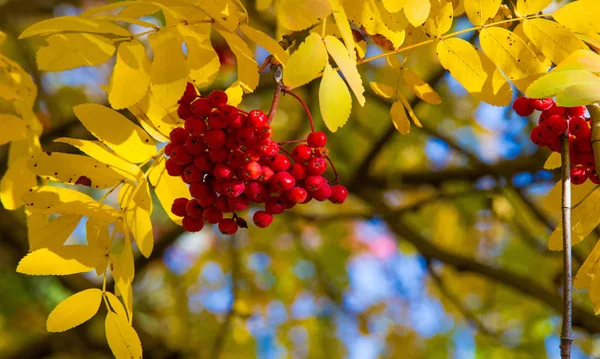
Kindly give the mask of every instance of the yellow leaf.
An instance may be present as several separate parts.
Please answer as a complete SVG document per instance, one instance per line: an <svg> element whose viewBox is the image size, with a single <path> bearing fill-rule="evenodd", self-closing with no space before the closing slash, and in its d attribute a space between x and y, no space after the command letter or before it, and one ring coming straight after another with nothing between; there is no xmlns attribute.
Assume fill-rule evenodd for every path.
<svg viewBox="0 0 600 359"><path fill-rule="evenodd" d="M63 215L52 220L39 228L32 228L28 233L30 245L30 250L35 250L43 248L48 248L52 250L58 246L62 246L72 233L80 222L82 217L81 215ZM35 216L41 216L36 214Z"/></svg>
<svg viewBox="0 0 600 359"><path fill-rule="evenodd" d="M117 16L113 15L102 15L100 16L95 16L91 19L96 20L107 21L118 22L122 22L131 24L151 29L158 29L159 27L153 23L141 20L134 18L121 15Z"/></svg>
<svg viewBox="0 0 600 359"><path fill-rule="evenodd" d="M163 135L163 134L154 127L153 124L146 119L138 118L141 127L153 138L157 141L160 142L168 142L169 140L168 136Z"/></svg>
<svg viewBox="0 0 600 359"><path fill-rule="evenodd" d="M67 298L58 304L50 314L47 320L46 325L48 332L63 332L84 323L93 317L97 312L102 300L102 290L94 288L81 291Z"/></svg>
<svg viewBox="0 0 600 359"><path fill-rule="evenodd" d="M126 182L121 189L119 193L119 200L123 213L126 225L131 232L142 254L147 258L150 256L154 245L154 240L150 216L152 212L152 200L147 182L145 180L136 193L136 186L130 182Z"/></svg>
<svg viewBox="0 0 600 359"><path fill-rule="evenodd" d="M570 107L574 107L578 106L587 105L600 101L600 82L595 84L591 84L577 85L568 87L561 92L557 94L556 98L556 102L558 106Z"/></svg>
<svg viewBox="0 0 600 359"><path fill-rule="evenodd" d="M600 18L600 4L595 0L579 0L567 4L555 11L552 15L555 20L576 32L587 33L596 33L600 32L600 23L597 18Z"/></svg>
<svg viewBox="0 0 600 359"><path fill-rule="evenodd" d="M240 28L244 35L254 42L258 45L262 47L276 58L284 67L288 60L289 56L283 49L276 40L272 38L264 33L245 24L241 24Z"/></svg>
<svg viewBox="0 0 600 359"><path fill-rule="evenodd" d="M106 292L105 294L111 307L110 310L116 314L123 317L127 317L127 314L123 305L119 299L118 300L117 296L110 292Z"/></svg>
<svg viewBox="0 0 600 359"><path fill-rule="evenodd" d="M62 71L79 67L97 65L108 61L113 55L116 49L112 41L101 35L73 33L51 35L46 40L48 45L40 48L37 53L36 58L37 64L39 69L45 71Z"/></svg>
<svg viewBox="0 0 600 359"><path fill-rule="evenodd" d="M78 214L95 218L107 223L114 223L120 216L119 212L110 206L96 201L87 195L77 191L60 187L46 186L33 188L23 196L23 201L31 211L35 211L40 214L49 214L53 213L68 214Z"/></svg>
<svg viewBox="0 0 600 359"><path fill-rule="evenodd" d="M390 43L385 46L389 50L395 49L401 46L405 39L406 35L405 30L408 24L408 20L401 14L392 14L388 13L380 2L373 0L344 0L343 4L348 18L353 24L362 29L373 38L377 38ZM414 0L418 2L423 0Z"/></svg>
<svg viewBox="0 0 600 359"><path fill-rule="evenodd" d="M318 76L325 66L328 58L327 51L320 35L312 32L290 57L283 77L284 84L294 89L309 82Z"/></svg>
<svg viewBox="0 0 600 359"><path fill-rule="evenodd" d="M559 220L561 215L562 185L560 180L550 191L542 203L543 208L556 220ZM571 185L572 199L572 206L574 207L580 203L581 201L589 196L591 192L595 190L598 186L590 181L586 181L583 185Z"/></svg>
<svg viewBox="0 0 600 359"><path fill-rule="evenodd" d="M322 117L327 127L331 132L335 132L345 124L350 116L352 105L352 101L350 93L346 85L339 75L337 71L333 70L329 64L326 65L319 90L319 105Z"/></svg>
<svg viewBox="0 0 600 359"><path fill-rule="evenodd" d="M67 184L79 184L100 189L111 187L120 181L124 180L123 176L114 170L108 165L103 164L99 161L87 156L55 152L49 153L43 152L34 156L28 160L28 166L31 171L41 177L61 182Z"/></svg>
<svg viewBox="0 0 600 359"><path fill-rule="evenodd" d="M424 101L431 104L437 104L441 103L441 98L433 88L419 77L419 76L409 69L405 67L402 71L403 78L405 82L411 89L415 94L418 97Z"/></svg>
<svg viewBox="0 0 600 359"><path fill-rule="evenodd" d="M549 170L560 168L562 165L561 153L553 152L548 158L545 163L543 168Z"/></svg>
<svg viewBox="0 0 600 359"><path fill-rule="evenodd" d="M200 24L192 26L190 25L178 24L177 28L185 42L188 50L186 59L188 67L190 71L189 76L192 81L195 85L200 87L208 85L213 82L220 69L220 63L219 58L210 41L210 32L211 28L210 24Z"/></svg>
<svg viewBox="0 0 600 359"><path fill-rule="evenodd" d="M7 36L5 32L0 31L0 48L4 43L5 41Z"/></svg>
<svg viewBox="0 0 600 359"><path fill-rule="evenodd" d="M575 277L573 282L573 286L578 289L582 289L589 288L591 284L593 276L589 274L593 274L593 270L598 262L600 258L600 241L597 241L594 247L578 271Z"/></svg>
<svg viewBox="0 0 600 359"><path fill-rule="evenodd" d="M134 328L129 323L126 316L112 312L108 312L105 323L105 328L107 341L116 359L142 359L142 349L140 340Z"/></svg>
<svg viewBox="0 0 600 359"><path fill-rule="evenodd" d="M83 104L77 106L73 109L76 116L82 123L92 134L126 160L135 163L144 162L153 156L156 151L156 148L153 141L147 133L128 119L119 113L107 107L96 104Z"/></svg>
<svg viewBox="0 0 600 359"><path fill-rule="evenodd" d="M402 94L403 93L398 93L399 99L402 103L406 110L406 111L413 122L417 127L421 128L423 127L421 123L414 112L410 104Z"/></svg>
<svg viewBox="0 0 600 359"><path fill-rule="evenodd" d="M176 216L171 213L171 207L175 198L189 198L189 191L187 185L177 178L169 176L166 171L165 164L165 156L158 159L156 164L150 173L149 178L151 183L155 188L155 192L163 208L170 218L177 224L181 224L181 218Z"/></svg>
<svg viewBox="0 0 600 359"><path fill-rule="evenodd" d="M520 16L525 16L534 14L543 10L553 1L551 0L517 0L516 9Z"/></svg>
<svg viewBox="0 0 600 359"><path fill-rule="evenodd" d="M17 270L18 273L33 275L67 275L91 271L103 260L104 254L95 248L83 245L69 245L51 249L43 248L32 252L25 256L19 263Z"/></svg>
<svg viewBox="0 0 600 359"><path fill-rule="evenodd" d="M405 111L404 107L400 101L396 101L391 105L390 113L393 123L395 127L401 134L405 135L410 132L410 123Z"/></svg>
<svg viewBox="0 0 600 359"><path fill-rule="evenodd" d="M122 297L125 307L126 313L129 319L129 323L132 324L133 314L133 291L131 281L126 282L122 281L117 281L115 288L115 292L117 295Z"/></svg>
<svg viewBox="0 0 600 359"><path fill-rule="evenodd" d="M600 73L600 55L588 50L577 50L573 52L552 71L575 70L586 70L593 73Z"/></svg>
<svg viewBox="0 0 600 359"><path fill-rule="evenodd" d="M484 28L480 35L480 41L482 49L487 56L497 65L508 78L520 91L524 92L528 85L541 74L546 72L546 69L532 51L521 38L510 31L499 27Z"/></svg>
<svg viewBox="0 0 600 359"><path fill-rule="evenodd" d="M586 34L576 33L576 36L581 40L585 42L593 51L600 52L600 35L595 33L588 33Z"/></svg>
<svg viewBox="0 0 600 359"><path fill-rule="evenodd" d="M154 51L154 56L151 67L151 89L158 102L165 106L170 106L175 104L184 93L189 73L189 69L184 55L182 49L182 44L179 38L171 31L162 31L149 35L148 39Z"/></svg>
<svg viewBox="0 0 600 359"><path fill-rule="evenodd" d="M29 37L39 35L49 35L64 32L79 32L88 33L111 34L129 37L131 33L123 27L113 24L107 21L102 21L72 16L60 16L38 22L32 25L22 32L18 39L23 39Z"/></svg>
<svg viewBox="0 0 600 359"><path fill-rule="evenodd" d="M324 40L327 50L339 67L350 87L357 98L360 105L364 107L365 101L364 92L364 88L362 84L362 80L357 68L356 63L353 58L350 57L346 49L340 40L332 36L326 36Z"/></svg>
<svg viewBox="0 0 600 359"><path fill-rule="evenodd" d="M329 0L331 6L333 10L333 14L335 21L345 45L349 52L350 56L354 57L355 51L355 44L354 39L348 18L340 0Z"/></svg>
<svg viewBox="0 0 600 359"><path fill-rule="evenodd" d="M552 71L535 81L527 88L526 93L527 97L536 98L543 98L552 97L569 87L593 84L600 84L600 78L597 76L586 70L565 70L563 71Z"/></svg>
<svg viewBox="0 0 600 359"><path fill-rule="evenodd" d="M117 54L117 57L110 83L108 98L111 105L114 109L123 109L134 105L142 99L147 91L150 81L150 70L151 64L144 47L137 39L130 42L124 42L120 44Z"/></svg>
<svg viewBox="0 0 600 359"><path fill-rule="evenodd" d="M258 64L254 59L254 55L247 45L237 34L217 29L217 30L226 41L234 54L236 56L238 81L245 93L251 93L258 85L259 79Z"/></svg>
<svg viewBox="0 0 600 359"><path fill-rule="evenodd" d="M447 0L437 0L432 2L429 16L423 27L426 33L433 37L438 37L446 33L451 28L453 20L453 7L451 2Z"/></svg>
<svg viewBox="0 0 600 359"><path fill-rule="evenodd" d="M328 0L308 0L304 1L288 0L282 0L279 5L278 12L278 19L283 26L288 29L293 31L297 31L305 29L315 24L319 21L331 14L332 10L331 6Z"/></svg>
<svg viewBox="0 0 600 359"><path fill-rule="evenodd" d="M2 145L12 141L18 141L22 140L26 138L27 134L28 127L26 122L22 119L13 115L7 114L0 114L0 123L2 127L2 131L0 131L0 145Z"/></svg>
<svg viewBox="0 0 600 359"><path fill-rule="evenodd" d="M226 1L216 0L204 0L200 1L194 2L194 5L199 7L207 14L226 30L231 32L237 30L235 29L239 26L240 20L236 14L237 8L230 3Z"/></svg>
<svg viewBox="0 0 600 359"><path fill-rule="evenodd" d="M494 17L498 11L502 0L464 0L464 5L465 11L468 17L472 24L476 26L480 26L486 23L486 21Z"/></svg>
<svg viewBox="0 0 600 359"><path fill-rule="evenodd" d="M23 140L11 143L8 158L8 168L4 175L0 184L0 199L5 209L12 210L16 209L23 205L21 198L25 192L37 184L37 177L29 168L27 164L27 159L41 151L41 147L39 143L39 139L35 136L29 133L28 137Z"/></svg>
<svg viewBox="0 0 600 359"><path fill-rule="evenodd" d="M417 27L423 24L427 19L429 15L431 7L431 3L430 0L405 0L404 11L406 16L408 20L413 26Z"/></svg>
<svg viewBox="0 0 600 359"><path fill-rule="evenodd" d="M375 82L371 82L369 83L373 91L379 96L385 98L392 98L396 96L397 92L396 88L393 87L385 84Z"/></svg>
<svg viewBox="0 0 600 359"><path fill-rule="evenodd" d="M159 103L152 92L147 92L143 99L135 105L129 108L129 111L137 117L142 122L146 122L150 124L161 134L167 138L169 137L169 133L175 128L181 125L180 121L177 115L177 106L168 106L166 107Z"/></svg>
<svg viewBox="0 0 600 359"><path fill-rule="evenodd" d="M579 204L573 208L572 215L572 244L573 246L580 242L588 236L600 222L600 217L596 215L600 209L600 191L594 191ZM550 237L548 247L551 250L563 250L562 235L562 224L559 224Z"/></svg>
<svg viewBox="0 0 600 359"><path fill-rule="evenodd" d="M21 66L17 63L0 54L0 78L3 78L0 82L0 97L15 103L15 107L19 107L19 102L24 102L25 108L31 109L35 102L37 95L37 87L33 81L31 75L24 71ZM27 119L20 110L22 119L28 120Z"/></svg>
<svg viewBox="0 0 600 359"><path fill-rule="evenodd" d="M382 0L383 4L386 10L391 13L395 13L399 11L405 6L406 0Z"/></svg>
<svg viewBox="0 0 600 359"><path fill-rule="evenodd" d="M126 161L119 157L101 142L97 141L82 140L70 138L59 138L53 141L55 142L64 143L71 145L93 158L103 163L108 165L118 173L123 176L135 182L143 174L139 167L131 163Z"/></svg>
<svg viewBox="0 0 600 359"><path fill-rule="evenodd" d="M558 64L567 58L572 53L578 50L587 50L587 46L580 40L569 30L565 27L555 22L543 19L532 19L524 21L523 26L523 30L532 43L543 53L545 57L549 58L553 63Z"/></svg>
<svg viewBox="0 0 600 359"><path fill-rule="evenodd" d="M399 69L403 67L402 63L398 57L397 55L391 55L386 57L386 62L391 68L395 69Z"/></svg>
<svg viewBox="0 0 600 359"><path fill-rule="evenodd" d="M470 93L474 96L490 104L497 106L505 106L511 103L512 97L512 89L502 74L490 60L467 41L457 38L452 38L446 40L440 41L437 46L437 56L442 66Z"/></svg>
<svg viewBox="0 0 600 359"><path fill-rule="evenodd" d="M109 253L111 245L111 238L109 234L109 228L108 224L93 218L88 218L86 222L86 239L89 246L97 248L104 253ZM104 272L104 263L101 263L102 267L100 272ZM99 275L102 273L98 273Z"/></svg>
<svg viewBox="0 0 600 359"><path fill-rule="evenodd" d="M128 285L130 285L134 278L135 273L134 268L134 261L131 240L130 242L129 236L127 231L124 242L125 244L120 255L118 259L112 260L111 258L112 268L112 272L114 277L117 284L121 283L125 287Z"/></svg>
<svg viewBox="0 0 600 359"><path fill-rule="evenodd" d="M227 89L225 91L227 95L228 99L227 103L232 106L236 106L236 107L242 102L243 92L242 88L239 83L240 82L236 81Z"/></svg>

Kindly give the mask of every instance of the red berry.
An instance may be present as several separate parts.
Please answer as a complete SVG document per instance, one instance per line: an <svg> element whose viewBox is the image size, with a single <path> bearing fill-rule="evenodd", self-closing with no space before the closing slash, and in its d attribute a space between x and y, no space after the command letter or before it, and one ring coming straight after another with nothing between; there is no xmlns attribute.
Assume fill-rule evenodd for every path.
<svg viewBox="0 0 600 359"><path fill-rule="evenodd" d="M186 89L185 89L184 93L178 102L178 104L190 104L197 96L196 88L195 88L193 84L188 82L186 85Z"/></svg>
<svg viewBox="0 0 600 359"><path fill-rule="evenodd" d="M191 112L196 116L201 118L205 118L210 115L212 111L212 107L210 104L209 100L206 98L200 98L196 100L191 104Z"/></svg>
<svg viewBox="0 0 600 359"><path fill-rule="evenodd" d="M227 160L229 164L232 168L239 168L243 166L246 161L244 152L240 150L235 150L230 153Z"/></svg>
<svg viewBox="0 0 600 359"><path fill-rule="evenodd" d="M582 117L584 116L586 111L586 107L584 106L576 106L578 107L574 107L568 108L566 110L568 115L572 117Z"/></svg>
<svg viewBox="0 0 600 359"><path fill-rule="evenodd" d="M203 212L203 217L205 221L211 224L215 224L219 222L223 217L223 213L218 209L214 206L210 206L210 207L205 208Z"/></svg>
<svg viewBox="0 0 600 359"><path fill-rule="evenodd" d="M250 199L248 199L245 195L241 195L237 197L232 197L228 198L228 204L232 211L240 211L244 210L248 207L250 203Z"/></svg>
<svg viewBox="0 0 600 359"><path fill-rule="evenodd" d="M283 154L278 154L272 159L271 163L270 167L274 170L272 171L277 172L285 171L290 168L291 164L291 162L287 156Z"/></svg>
<svg viewBox="0 0 600 359"><path fill-rule="evenodd" d="M213 129L223 129L227 126L227 122L222 118L221 117L218 112L212 112L208 117L208 118L207 122L209 127Z"/></svg>
<svg viewBox="0 0 600 359"><path fill-rule="evenodd" d="M329 199L332 193L331 187L329 184L325 183L326 184L323 184L319 190L312 192L311 193L314 199L321 202L325 200Z"/></svg>
<svg viewBox="0 0 600 359"><path fill-rule="evenodd" d="M529 102L530 106L534 108L535 110L542 111L550 109L554 104L554 102L551 98L547 98L545 99L529 99Z"/></svg>
<svg viewBox="0 0 600 359"><path fill-rule="evenodd" d="M553 115L548 118L547 119L543 124L548 130L549 131L558 136L562 134L567 130L568 126L568 124L566 120L563 116L559 115Z"/></svg>
<svg viewBox="0 0 600 359"><path fill-rule="evenodd" d="M539 146L543 146L546 145L544 134L544 132L541 126L537 126L532 129L532 131L530 137L531 141L535 144Z"/></svg>
<svg viewBox="0 0 600 359"><path fill-rule="evenodd" d="M271 180L271 190L274 192L284 192L294 187L296 182L293 176L288 172L282 171L284 172L279 172L274 175Z"/></svg>
<svg viewBox="0 0 600 359"><path fill-rule="evenodd" d="M253 162L247 162L241 169L240 173L239 178L245 181L257 180L260 176L262 171L262 169L261 165L257 162L251 161Z"/></svg>
<svg viewBox="0 0 600 359"><path fill-rule="evenodd" d="M202 198L206 197L210 195L214 192L212 188L206 183L202 182L195 182L190 185L189 190L190 193L192 197L197 198Z"/></svg>
<svg viewBox="0 0 600 359"><path fill-rule="evenodd" d="M228 201L228 197L223 195L218 197L215 205L222 213L226 213L231 212L231 208L229 206Z"/></svg>
<svg viewBox="0 0 600 359"><path fill-rule="evenodd" d="M244 191L245 189L245 185L242 181L238 180L228 180L230 181L226 181L223 185L223 194L224 194L229 197L237 197L241 195Z"/></svg>
<svg viewBox="0 0 600 359"><path fill-rule="evenodd" d="M300 144L302 145L297 145L292 151L292 157L296 162L303 163L309 160L312 156L312 149L308 145Z"/></svg>
<svg viewBox="0 0 600 359"><path fill-rule="evenodd" d="M218 226L220 232L225 235L232 235L236 233L238 229L238 226L236 222L232 219L226 218L228 219L223 219L219 221Z"/></svg>
<svg viewBox="0 0 600 359"><path fill-rule="evenodd" d="M207 129L207 125L205 121L198 117L194 116L189 116L191 117L186 118L184 125L185 128L191 136L192 135L201 136L206 130Z"/></svg>
<svg viewBox="0 0 600 359"><path fill-rule="evenodd" d="M188 165L184 168L183 175L187 183L200 182L203 178L205 173L192 164L191 164L189 165Z"/></svg>
<svg viewBox="0 0 600 359"><path fill-rule="evenodd" d="M194 219L188 216L184 216L186 217L183 217L182 224L185 230L189 232L196 232L200 231L204 227L204 223L203 219Z"/></svg>
<svg viewBox="0 0 600 359"><path fill-rule="evenodd" d="M267 200L265 204L265 208L266 212L273 214L280 214L284 212L285 210L285 206L284 202L279 198L281 197L272 197Z"/></svg>
<svg viewBox="0 0 600 359"><path fill-rule="evenodd" d="M216 204L217 196L215 192L213 192L208 195L208 196L202 198L198 198L197 200L203 207L207 207L212 206Z"/></svg>
<svg viewBox="0 0 600 359"><path fill-rule="evenodd" d="M223 91L219 90L215 90L210 93L208 97L210 105L215 108L220 108L226 105L228 98L227 94Z"/></svg>
<svg viewBox="0 0 600 359"><path fill-rule="evenodd" d="M188 137L189 136L188 131L187 132L184 128L178 127L172 130L169 135L170 139L170 142L175 145L183 145Z"/></svg>
<svg viewBox="0 0 600 359"><path fill-rule="evenodd" d="M305 166L299 163L294 163L290 169L290 173L296 180L300 180L306 178L307 174L307 171Z"/></svg>
<svg viewBox="0 0 600 359"><path fill-rule="evenodd" d="M591 130L589 125L585 119L581 117L574 117L569 122L569 133L579 138L591 138Z"/></svg>
<svg viewBox="0 0 600 359"><path fill-rule="evenodd" d="M228 158L230 151L223 147L222 148L214 149L210 149L208 152L210 160L215 163L219 163L226 162Z"/></svg>
<svg viewBox="0 0 600 359"><path fill-rule="evenodd" d="M305 178L305 188L309 191L313 192L318 190L323 184L327 183L327 180L323 177L319 175L312 175Z"/></svg>
<svg viewBox="0 0 600 359"><path fill-rule="evenodd" d="M219 180L228 180L232 178L234 174L234 172L232 168L226 164L224 163L220 163L216 164L213 170L213 175Z"/></svg>
<svg viewBox="0 0 600 359"><path fill-rule="evenodd" d="M165 165L167 172L170 176L175 176L173 177L179 176L183 174L184 166L176 164L172 159L168 159L165 163Z"/></svg>
<svg viewBox="0 0 600 359"><path fill-rule="evenodd" d="M305 201L308 195L308 193L306 189L299 187L294 187L285 193L285 194L290 201L297 203L301 203Z"/></svg>
<svg viewBox="0 0 600 359"><path fill-rule="evenodd" d="M274 141L270 139L266 138L259 141L258 146L259 152L260 150L261 154L267 157L272 157L278 154L279 150L279 145Z"/></svg>
<svg viewBox="0 0 600 359"><path fill-rule="evenodd" d="M265 211L257 211L253 216L253 221L256 226L260 228L265 228L269 226L272 223L273 219L273 215Z"/></svg>
<svg viewBox="0 0 600 359"><path fill-rule="evenodd" d="M246 184L245 188L244 193L251 201L258 203L264 203L269 196L269 194L265 185L259 182L252 181Z"/></svg>
<svg viewBox="0 0 600 359"><path fill-rule="evenodd" d="M224 123L228 125L234 121L238 118L238 110L235 106L226 105L218 110L218 114Z"/></svg>
<svg viewBox="0 0 600 359"><path fill-rule="evenodd" d="M258 161L262 158L262 154L261 153L258 149L254 148L248 148L244 153L244 157L246 162L251 161Z"/></svg>
<svg viewBox="0 0 600 359"><path fill-rule="evenodd" d="M308 145L309 146L315 148L319 147L323 147L325 146L327 142L327 138L325 133L323 132L313 132L308 135L307 141Z"/></svg>
<svg viewBox="0 0 600 359"><path fill-rule="evenodd" d="M344 186L340 185L333 185L335 186L331 186L331 195L329 199L332 203L339 204L343 204L346 199L348 195L348 191L347 190Z"/></svg>
<svg viewBox="0 0 600 359"><path fill-rule="evenodd" d="M593 151L591 143L591 141L589 138L581 137L577 137L577 138L573 140L573 145L577 151L581 153L584 152L591 152Z"/></svg>
<svg viewBox="0 0 600 359"><path fill-rule="evenodd" d="M326 171L327 167L327 162L322 158L317 157L313 157L308 161L307 166L307 172L312 175L321 175Z"/></svg>
<svg viewBox="0 0 600 359"><path fill-rule="evenodd" d="M189 136L186 140L185 145L184 145L188 153L192 155L198 155L204 152L207 148L201 136L197 136L196 135L192 136Z"/></svg>
<svg viewBox="0 0 600 359"><path fill-rule="evenodd" d="M576 162L577 163L589 168L595 166L593 155L594 154L590 153L584 152L586 153L580 153L577 155Z"/></svg>
<svg viewBox="0 0 600 359"><path fill-rule="evenodd" d="M175 145L172 143L167 143L167 144L164 148L164 152L166 156L171 156L171 154L172 150Z"/></svg>
<svg viewBox="0 0 600 359"><path fill-rule="evenodd" d="M600 179L597 174L596 169L595 167L588 169L588 178L595 184L600 184Z"/></svg>
<svg viewBox="0 0 600 359"><path fill-rule="evenodd" d="M191 106L188 104L182 104L178 107L177 111L178 117L182 119L184 119L192 115L192 106Z"/></svg>
<svg viewBox="0 0 600 359"><path fill-rule="evenodd" d="M242 146L237 140L235 135L231 133L229 133L226 139L226 145L225 143L226 148L232 151L234 151L240 149Z"/></svg>
<svg viewBox="0 0 600 359"><path fill-rule="evenodd" d="M207 172L211 171L214 166L214 163L210 160L209 155L208 153L203 153L203 154L196 156L194 160L194 165L199 169L203 171Z"/></svg>
<svg viewBox="0 0 600 359"><path fill-rule="evenodd" d="M245 146L250 146L255 145L258 141L258 136L256 128L252 127L244 127L240 129L239 129L236 135L236 138L239 143Z"/></svg>
<svg viewBox="0 0 600 359"><path fill-rule="evenodd" d="M269 166L261 166L261 174L259 178L258 177L258 181L262 183L266 183L271 180L271 179L275 173L274 172Z"/></svg>
<svg viewBox="0 0 600 359"><path fill-rule="evenodd" d="M171 208L171 212L175 215L179 217L183 217L187 214L186 210L186 206L189 201L189 199L185 198L178 198L174 200L174 201Z"/></svg>
<svg viewBox="0 0 600 359"><path fill-rule="evenodd" d="M257 135L259 139L261 139L270 138L272 134L272 130L271 126L267 125L265 125L265 126L257 128Z"/></svg>
<svg viewBox="0 0 600 359"><path fill-rule="evenodd" d="M226 141L226 137L225 133L221 130L215 129L210 129L205 132L203 139L206 144L208 148L213 149L220 148L224 146Z"/></svg>
<svg viewBox="0 0 600 359"><path fill-rule="evenodd" d="M203 207L196 198L188 201L185 208L187 216L188 216L194 219L202 219Z"/></svg>
<svg viewBox="0 0 600 359"><path fill-rule="evenodd" d="M263 127L268 124L267 123L267 117L265 113L259 110L253 110L249 112L248 117L248 126L255 127Z"/></svg>
<svg viewBox="0 0 600 359"><path fill-rule="evenodd" d="M173 147L171 154L170 160L179 165L185 166L193 161L193 156L189 153L187 151L183 145L178 145Z"/></svg>
<svg viewBox="0 0 600 359"><path fill-rule="evenodd" d="M544 115L548 117L554 115L559 115L563 116L566 115L566 108L561 106L557 106L556 104L553 104L550 108L544 111L543 111L542 115Z"/></svg>
<svg viewBox="0 0 600 359"><path fill-rule="evenodd" d="M577 185L582 184L587 180L588 176L588 174L586 168L582 166L575 166L570 169L571 179L572 183Z"/></svg>
<svg viewBox="0 0 600 359"><path fill-rule="evenodd" d="M238 114L238 116L227 126L231 129L239 129L243 127L247 124L247 117L243 114Z"/></svg>
<svg viewBox="0 0 600 359"><path fill-rule="evenodd" d="M531 106L527 98L523 97L518 97L514 102L512 106L512 107L518 115L522 117L526 117L532 114L534 110Z"/></svg>

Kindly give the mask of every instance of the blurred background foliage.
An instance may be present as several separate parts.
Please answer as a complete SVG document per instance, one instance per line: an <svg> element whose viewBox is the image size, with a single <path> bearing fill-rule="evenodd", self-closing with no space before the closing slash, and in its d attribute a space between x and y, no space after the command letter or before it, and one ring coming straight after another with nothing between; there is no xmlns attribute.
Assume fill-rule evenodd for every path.
<svg viewBox="0 0 600 359"><path fill-rule="evenodd" d="M208 226L201 233L185 234L157 209L153 216L157 244L150 260L136 258L135 323L147 358L526 358L558 357L561 298L561 253L546 250L546 238L557 223L541 206L541 200L557 181L557 173L541 170L548 152L531 144L528 137L533 121L517 117L510 108L492 107L475 99L438 66L432 45L410 51L407 66L433 85L444 101L438 107L422 103L405 93L425 127L402 137L394 128L389 117L389 104L369 91L364 109L355 104L349 123L329 138L329 150L352 197L342 206L317 203L299 207L277 218L268 229L249 228L228 239ZM54 306L73 292L100 284L94 275L51 278L16 275L17 261L27 253L27 231L23 214L0 209L0 358L109 358L101 316L74 330L53 336L45 332L45 318ZM73 151L51 141L59 137L85 138L90 136L75 118L71 107L85 102L106 103L106 95L99 85L107 83L111 64L56 73L39 73L34 62L40 39L17 40L18 34L30 24L53 16L72 15L107 2L100 0L0 0L0 30L9 35L1 51L25 67L40 88L36 109L46 128L42 137L43 150ZM585 292L576 292L574 319L576 330L574 358L600 356L600 319L596 317ZM285 96L273 124L276 140L299 138L308 132L307 118L293 98ZM253 25L273 36L280 36L274 10L262 1L245 1ZM212 43L219 52L222 68L213 88L225 88L235 80L235 58L222 39L215 36ZM381 59L359 67L364 80L395 85L400 74ZM274 85L267 69L256 92L245 97L241 108L268 110ZM317 116L317 130L325 130L316 104L319 80L297 90ZM591 238L575 247L575 271L592 248L597 237ZM83 241L86 226L80 225L68 241ZM464 15L454 22L455 31L472 26ZM6 170L7 148L0 148L0 174ZM368 39L368 56L382 52ZM259 63L269 54L257 47L256 56ZM151 17L144 20L161 23L161 18Z"/></svg>

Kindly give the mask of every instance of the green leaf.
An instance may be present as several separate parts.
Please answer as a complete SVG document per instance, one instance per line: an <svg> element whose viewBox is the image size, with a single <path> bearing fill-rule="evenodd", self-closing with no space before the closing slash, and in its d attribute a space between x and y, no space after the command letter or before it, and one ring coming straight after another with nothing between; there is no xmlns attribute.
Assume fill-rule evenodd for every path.
<svg viewBox="0 0 600 359"><path fill-rule="evenodd" d="M577 85L600 84L600 78L588 71L584 70L567 70L565 71L553 71L543 76L531 84L526 91L526 96L532 98L545 98L552 97L569 87Z"/></svg>

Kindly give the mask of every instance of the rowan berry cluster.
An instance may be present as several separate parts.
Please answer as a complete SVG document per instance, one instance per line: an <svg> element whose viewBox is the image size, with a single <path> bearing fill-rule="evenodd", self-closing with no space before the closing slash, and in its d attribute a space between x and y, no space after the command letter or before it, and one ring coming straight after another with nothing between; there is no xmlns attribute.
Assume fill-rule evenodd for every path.
<svg viewBox="0 0 600 359"><path fill-rule="evenodd" d="M546 147L555 152L561 152L561 135L568 133L571 168L571 181L575 184L582 184L589 178L593 183L600 184L600 180L596 173L596 166L594 160L591 142L591 119L586 116L586 106L566 107L557 106L553 99L531 99L520 97L513 104L513 108L517 114L523 117L529 116L536 110L541 111L538 121L538 125L534 127L531 133L531 141L538 146Z"/></svg>
<svg viewBox="0 0 600 359"><path fill-rule="evenodd" d="M190 232L200 231L206 223L217 224L220 232L229 235L234 234L239 227L247 228L247 222L237 213L248 208L252 203L261 204L264 208L253 213L253 222L257 227L266 228L272 223L274 215L280 214L298 204L305 204L313 199L340 204L345 201L348 193L344 186L337 184L338 178L326 148L327 136L322 132L311 132L306 139L279 143L271 139L272 129L264 112L257 110L246 112L227 104L227 93L218 90L212 91L208 97L198 97L193 84L188 84L185 93L179 101L178 116L184 120L184 127L175 128L170 134L170 141L165 148L165 154L170 158L165 162L168 175L179 177L188 184L191 198L177 198L172 205L172 213L183 218L183 227ZM324 176L330 162L336 178L329 182ZM291 143L297 144L290 153L282 147Z"/></svg>

